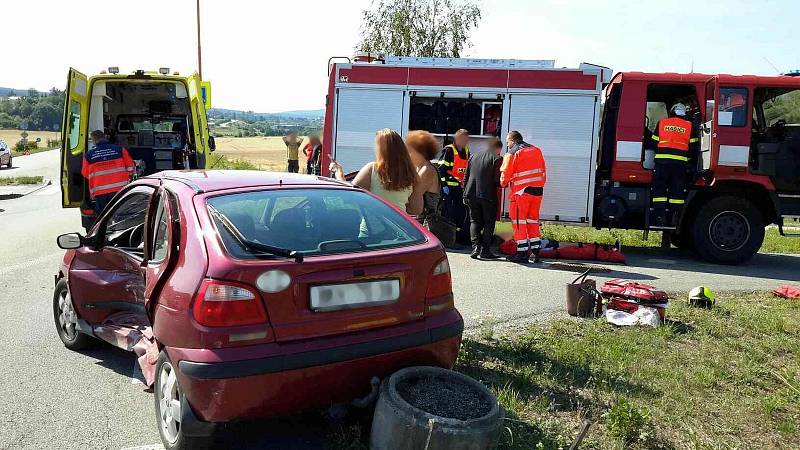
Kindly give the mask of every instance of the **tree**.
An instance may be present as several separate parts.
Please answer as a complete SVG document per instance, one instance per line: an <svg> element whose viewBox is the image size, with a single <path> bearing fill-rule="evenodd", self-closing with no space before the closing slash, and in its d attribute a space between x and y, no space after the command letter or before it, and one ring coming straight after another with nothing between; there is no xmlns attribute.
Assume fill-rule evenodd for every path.
<svg viewBox="0 0 800 450"><path fill-rule="evenodd" d="M360 52L379 53L391 55L426 57L460 57L463 49L470 46L469 36L472 30L478 26L482 13L479 5L472 0L378 0L372 3L371 8L362 12L361 40L357 48Z"/></svg>

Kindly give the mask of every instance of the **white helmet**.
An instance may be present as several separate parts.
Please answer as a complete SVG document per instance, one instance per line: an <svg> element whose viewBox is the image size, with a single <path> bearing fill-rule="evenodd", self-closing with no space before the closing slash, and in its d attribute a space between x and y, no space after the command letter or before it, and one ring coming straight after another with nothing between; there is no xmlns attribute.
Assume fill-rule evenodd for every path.
<svg viewBox="0 0 800 450"><path fill-rule="evenodd" d="M676 103L676 104L672 106L671 110L675 115L680 116L685 116L686 114L686 108L684 104L680 103Z"/></svg>

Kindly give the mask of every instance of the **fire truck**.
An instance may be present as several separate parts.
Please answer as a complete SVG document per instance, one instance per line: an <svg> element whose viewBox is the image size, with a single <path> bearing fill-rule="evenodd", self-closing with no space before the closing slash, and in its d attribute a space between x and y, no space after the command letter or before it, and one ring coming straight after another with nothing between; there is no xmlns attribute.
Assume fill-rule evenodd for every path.
<svg viewBox="0 0 800 450"><path fill-rule="evenodd" d="M163 170L205 168L208 156L215 148L214 138L209 134L206 112L210 107L210 82L200 80L197 74L186 77L162 67L157 72L140 70L127 74L121 74L116 66L90 78L71 67L68 74L62 129L61 168L62 208L80 208L83 226L88 229L95 221L94 205L89 195L87 180L81 174L84 152L91 146L90 133L95 130L104 131L111 141L126 148L136 163L138 176L144 176Z"/></svg>
<svg viewBox="0 0 800 450"><path fill-rule="evenodd" d="M348 171L355 171L373 159L374 133L381 128L392 128L404 135L410 130L423 129L432 132L445 144L459 127L471 131L470 152L483 151L492 137L503 137L511 130L520 130L525 140L541 148L547 162L548 176L540 217L547 223L642 230L645 235L656 228L651 222L651 185L655 153L646 142L674 103L688 104L689 117L701 133L701 152L687 177L686 202L674 226L664 232L675 246L695 250L703 259L720 264L738 264L751 258L762 245L766 226L776 224L781 235L788 235L784 224L800 218L800 76L749 76L629 72L613 74L609 68L584 63L575 68L556 68L552 60L514 60L381 57L367 56L330 60L324 136L323 172L332 156ZM507 217L508 193L504 193L501 217Z"/></svg>

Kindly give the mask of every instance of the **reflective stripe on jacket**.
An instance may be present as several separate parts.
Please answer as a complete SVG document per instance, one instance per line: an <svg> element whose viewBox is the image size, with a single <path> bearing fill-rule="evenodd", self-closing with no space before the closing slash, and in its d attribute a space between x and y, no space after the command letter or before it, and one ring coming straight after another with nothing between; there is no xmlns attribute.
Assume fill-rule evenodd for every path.
<svg viewBox="0 0 800 450"><path fill-rule="evenodd" d="M469 158L469 148L467 145L463 150L464 156L463 158L452 143L442 149L438 160L432 162L437 165L441 184L443 186L458 186L462 184L465 176Z"/></svg>
<svg viewBox="0 0 800 450"><path fill-rule="evenodd" d="M657 149L655 158L660 159L670 159L682 161L688 161L690 145L699 142L699 139L693 136L694 132L692 122L679 117L668 117L660 120L657 125L655 133L652 135L652 139L657 142Z"/></svg>
<svg viewBox="0 0 800 450"><path fill-rule="evenodd" d="M131 177L136 165L124 147L106 142L101 142L86 152L83 161L82 174L88 181L90 194L92 198L102 195L115 193L121 189L130 182Z"/></svg>
<svg viewBox="0 0 800 450"><path fill-rule="evenodd" d="M532 193L540 195L546 182L546 165L541 150L537 147L529 145L519 148L515 153L507 155L501 175L501 185L505 187L510 187L513 195L520 195L524 193Z"/></svg>

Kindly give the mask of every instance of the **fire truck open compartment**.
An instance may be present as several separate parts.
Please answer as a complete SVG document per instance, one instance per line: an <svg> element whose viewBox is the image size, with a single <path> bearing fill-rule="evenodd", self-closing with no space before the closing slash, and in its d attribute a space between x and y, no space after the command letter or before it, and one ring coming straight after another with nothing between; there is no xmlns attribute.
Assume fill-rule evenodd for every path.
<svg viewBox="0 0 800 450"><path fill-rule="evenodd" d="M163 170L184 168L182 153L184 147L194 148L192 126L190 118L191 108L185 84L171 81L158 81L103 80L93 83L89 113L89 130L103 130L111 141L127 148L133 159L138 161L144 176Z"/></svg>
<svg viewBox="0 0 800 450"><path fill-rule="evenodd" d="M752 138L750 165L753 173L770 176L778 192L800 192L800 89L782 88L756 88L754 92Z"/></svg>

